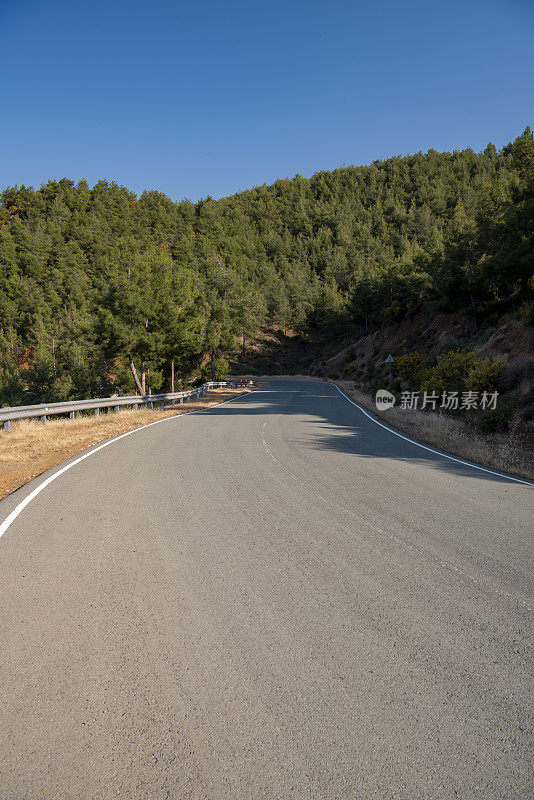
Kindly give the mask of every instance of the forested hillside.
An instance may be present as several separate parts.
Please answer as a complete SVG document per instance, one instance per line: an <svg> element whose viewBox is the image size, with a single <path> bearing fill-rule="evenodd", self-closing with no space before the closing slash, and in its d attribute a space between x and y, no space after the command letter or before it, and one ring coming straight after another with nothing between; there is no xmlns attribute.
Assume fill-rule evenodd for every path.
<svg viewBox="0 0 534 800"><path fill-rule="evenodd" d="M145 191L139 198L125 188L101 180L91 190L85 181L53 180L39 189L16 187L3 191L0 206L0 403L5 405L168 388L172 361L179 379L197 374L210 355L215 362L247 345L261 325L301 331L328 325L336 330L370 330L386 321L399 322L427 307L439 311L461 309L483 323L495 324L503 314L521 315L527 322L534 322L533 284L534 144L530 128L500 152L491 144L482 152L427 153L318 173L308 180L298 176L221 199L176 203L156 191Z"/></svg>

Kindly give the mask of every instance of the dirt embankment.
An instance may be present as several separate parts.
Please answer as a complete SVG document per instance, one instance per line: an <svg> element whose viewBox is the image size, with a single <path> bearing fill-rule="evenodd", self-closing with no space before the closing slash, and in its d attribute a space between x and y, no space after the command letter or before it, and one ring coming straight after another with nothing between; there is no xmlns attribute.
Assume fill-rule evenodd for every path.
<svg viewBox="0 0 534 800"><path fill-rule="evenodd" d="M49 419L44 427L38 420L23 420L13 423L9 432L0 431L0 499L22 486L36 476L87 448L125 432L161 419L213 406L253 390L249 389L230 390L223 388L210 390L205 397L182 406L175 406L160 410L151 410L143 406L137 411L126 409L105 414L79 416L73 421L65 419Z"/></svg>
<svg viewBox="0 0 534 800"><path fill-rule="evenodd" d="M332 356L316 362L311 370L317 375L334 379L350 378L360 387L369 389L373 384L387 376L387 367L385 360L390 353L394 357L410 353L420 353L426 360L431 361L441 354L453 350L470 349L482 357L506 357L507 365L500 388L503 399L513 404L524 422L534 421L534 327L517 320L511 320L497 327L478 328L472 319L459 314L433 314L422 312L411 320L405 320L397 325L387 325L349 344Z"/></svg>

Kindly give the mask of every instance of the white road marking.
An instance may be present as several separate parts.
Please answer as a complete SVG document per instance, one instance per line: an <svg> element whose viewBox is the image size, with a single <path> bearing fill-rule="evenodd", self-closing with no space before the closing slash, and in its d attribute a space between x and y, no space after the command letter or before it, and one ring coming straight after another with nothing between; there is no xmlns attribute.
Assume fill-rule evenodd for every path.
<svg viewBox="0 0 534 800"><path fill-rule="evenodd" d="M265 437L265 429L268 423L268 420L263 423L261 430L261 436L262 444L271 458L279 467L286 475L294 481L298 483L297 478L286 469L278 459L274 456L267 443Z"/></svg>
<svg viewBox="0 0 534 800"><path fill-rule="evenodd" d="M154 425L172 420L207 411L211 408L220 406L233 401L238 398L231 398L231 399L207 408L178 414L155 421L126 432L103 443L63 467L40 484L21 501L5 519L0 525L0 537L5 533L14 521L32 500L44 490L50 484L67 471L82 461L108 446L130 435Z"/></svg>
<svg viewBox="0 0 534 800"><path fill-rule="evenodd" d="M534 483L527 480L514 477L505 473L498 472L461 459L423 444L402 434L379 421L370 414L361 406L355 402L335 384L332 384L340 393L345 399L359 410L369 419L392 434L402 439L423 449L466 466L518 483L534 487Z"/></svg>

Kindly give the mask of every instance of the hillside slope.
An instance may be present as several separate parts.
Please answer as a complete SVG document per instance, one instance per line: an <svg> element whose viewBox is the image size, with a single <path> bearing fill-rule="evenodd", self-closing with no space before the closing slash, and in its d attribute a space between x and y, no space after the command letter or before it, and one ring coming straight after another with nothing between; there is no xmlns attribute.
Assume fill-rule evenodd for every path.
<svg viewBox="0 0 534 800"><path fill-rule="evenodd" d="M250 342L260 328L293 329L310 341L316 330L341 342L355 337L356 330L375 330L383 324L401 325L423 311L436 314L460 311L482 327L499 327L505 314L534 322L534 140L530 128L499 152L491 143L482 152L422 153L320 173L307 180L299 176L245 191L228 198L176 203L158 192L146 191L139 197L125 188L101 180L91 189L85 181L50 181L38 190L18 186L4 191L0 200L0 404L82 398L89 395L164 389L173 370L182 380L196 375L207 356L224 369L224 358L237 354L240 341Z"/></svg>
<svg viewBox="0 0 534 800"><path fill-rule="evenodd" d="M508 402L512 402L524 421L534 420L534 327L514 319L497 326L476 327L471 319L461 314L433 314L427 311L419 314L412 320L396 325L387 325L350 344L331 357L319 360L312 366L311 371L325 377L349 377L361 384L362 388L369 389L378 383L388 384L388 367L385 360L390 353L394 358L412 353L420 353L429 364L447 352L462 350L474 351L480 358L505 358L506 364L499 382L502 395Z"/></svg>

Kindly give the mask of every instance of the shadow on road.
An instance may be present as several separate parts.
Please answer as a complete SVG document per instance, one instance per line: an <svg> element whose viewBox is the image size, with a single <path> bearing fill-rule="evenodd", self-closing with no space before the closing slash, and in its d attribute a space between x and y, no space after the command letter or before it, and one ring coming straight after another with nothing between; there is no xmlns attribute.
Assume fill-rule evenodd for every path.
<svg viewBox="0 0 534 800"><path fill-rule="evenodd" d="M293 380L271 380L269 388L237 398L227 405L207 409L201 413L208 416L231 415L293 415L298 426L310 425L314 427L309 436L295 437L293 441L297 447L333 451L362 458L402 460L406 462L423 464L448 473L501 483L511 483L506 476L483 471L467 464L463 464L403 439L376 424L350 403L335 389L327 384Z"/></svg>

